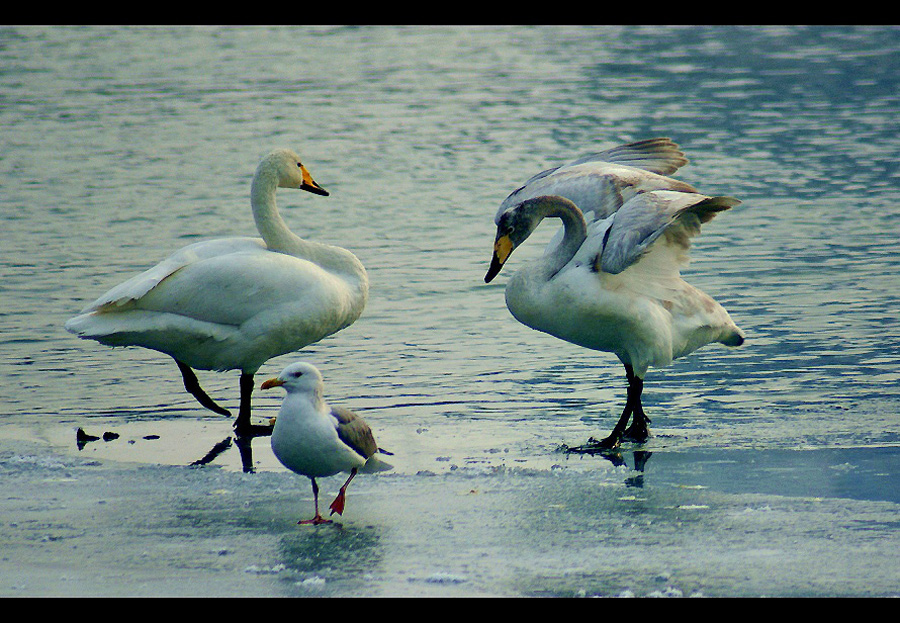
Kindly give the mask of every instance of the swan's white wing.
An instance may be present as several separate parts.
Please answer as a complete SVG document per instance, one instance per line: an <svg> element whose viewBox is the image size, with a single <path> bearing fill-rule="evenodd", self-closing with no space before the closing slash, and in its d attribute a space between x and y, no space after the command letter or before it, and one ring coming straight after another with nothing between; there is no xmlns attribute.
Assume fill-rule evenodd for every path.
<svg viewBox="0 0 900 623"><path fill-rule="evenodd" d="M101 310L105 311L126 306L141 298L163 281L179 270L193 263L210 258L240 251L258 251L267 248L261 238L236 237L197 242L182 248L155 266L137 275L114 287L83 309L81 314Z"/></svg>
<svg viewBox="0 0 900 623"><path fill-rule="evenodd" d="M615 214L609 227L597 267L605 273L618 274L637 261L659 237L665 234L667 242L677 250L673 270L677 271L678 265L686 263L691 238L699 233L701 224L709 221L718 213L739 204L739 200L726 196L710 197L698 194L673 191L653 191L640 194L631 199Z"/></svg>
<svg viewBox="0 0 900 623"><path fill-rule="evenodd" d="M575 203L584 214L589 223L593 220L602 220L617 210L637 192L665 188L687 192L696 192L689 184L666 177L688 162L676 144L665 138L657 138L614 147L608 150L584 156L568 164L541 172L529 180L521 187L509 195L501 204L495 217L495 223L504 211L527 199L543 195L555 195L564 197Z"/></svg>
<svg viewBox="0 0 900 623"><path fill-rule="evenodd" d="M137 345L167 353L194 368L224 370L238 367L253 371L269 358L299 349L347 326L360 314L359 306L354 304L354 293L343 280L310 261L258 248L216 256L189 263L171 273L139 298L75 316L66 323L66 329L78 335L113 346Z"/></svg>
<svg viewBox="0 0 900 623"><path fill-rule="evenodd" d="M250 321L266 317L269 331L276 332L284 314L289 314L298 322L318 323L321 316L326 324L346 312L348 289L343 281L312 262L286 254L257 249L216 256L190 263L177 270L133 304L138 309L186 316L194 319L219 325L240 326L247 331Z"/></svg>

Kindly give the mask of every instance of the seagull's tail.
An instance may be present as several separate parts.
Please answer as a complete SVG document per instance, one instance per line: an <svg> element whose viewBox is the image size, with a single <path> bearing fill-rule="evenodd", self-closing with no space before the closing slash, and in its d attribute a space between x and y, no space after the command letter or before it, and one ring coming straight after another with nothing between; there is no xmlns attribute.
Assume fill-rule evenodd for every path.
<svg viewBox="0 0 900 623"><path fill-rule="evenodd" d="M386 462L373 455L367 461L363 467L358 470L362 473L372 473L394 469L392 465Z"/></svg>

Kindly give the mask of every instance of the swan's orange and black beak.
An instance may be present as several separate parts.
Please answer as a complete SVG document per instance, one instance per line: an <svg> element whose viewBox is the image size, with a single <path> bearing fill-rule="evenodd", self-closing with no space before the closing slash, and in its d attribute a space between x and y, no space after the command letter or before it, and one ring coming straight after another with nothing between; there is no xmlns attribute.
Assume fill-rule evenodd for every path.
<svg viewBox="0 0 900 623"><path fill-rule="evenodd" d="M514 244L508 235L499 235L495 241L494 246L493 254L490 266L487 273L484 278L485 283L490 283L493 279L500 271L514 248Z"/></svg>
<svg viewBox="0 0 900 623"><path fill-rule="evenodd" d="M268 389L284 385L284 381L277 378L273 378L265 381L261 384L261 389Z"/></svg>
<svg viewBox="0 0 900 623"><path fill-rule="evenodd" d="M300 166L302 177L302 182L300 189L308 191L312 193L325 196L329 195L328 191L321 187L315 182L306 168L302 164Z"/></svg>

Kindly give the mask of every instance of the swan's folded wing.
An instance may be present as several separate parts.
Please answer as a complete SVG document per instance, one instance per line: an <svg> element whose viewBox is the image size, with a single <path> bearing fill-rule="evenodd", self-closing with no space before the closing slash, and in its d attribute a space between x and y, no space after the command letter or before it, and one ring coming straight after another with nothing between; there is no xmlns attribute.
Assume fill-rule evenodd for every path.
<svg viewBox="0 0 900 623"><path fill-rule="evenodd" d="M126 306L138 300L166 279L184 267L202 260L242 250L258 250L267 248L260 238L236 237L197 242L182 248L155 266L133 277L114 287L83 309L82 314L94 311L108 311Z"/></svg>
<svg viewBox="0 0 900 623"><path fill-rule="evenodd" d="M637 261L659 237L665 234L668 241L675 245L680 252L676 259L682 263L686 262L691 238L699 233L701 224L709 221L718 213L739 204L740 200L724 196L710 197L698 194L673 191L653 191L639 194L630 200L615 214L598 261L598 268L607 273L618 274Z"/></svg>

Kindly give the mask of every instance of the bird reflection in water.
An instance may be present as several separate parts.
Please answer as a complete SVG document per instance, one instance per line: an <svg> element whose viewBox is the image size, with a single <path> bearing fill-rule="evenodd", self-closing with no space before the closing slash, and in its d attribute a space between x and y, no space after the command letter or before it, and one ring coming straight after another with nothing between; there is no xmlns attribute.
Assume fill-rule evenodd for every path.
<svg viewBox="0 0 900 623"><path fill-rule="evenodd" d="M272 430L272 426L265 426L259 425L253 427L253 431L248 434L236 434L232 437L228 437L214 445L212 449L203 457L191 463L190 466L201 466L206 465L212 462L233 445L237 446L241 456L242 470L245 473L255 473L252 451L252 442L254 438L271 436Z"/></svg>
<svg viewBox="0 0 900 623"><path fill-rule="evenodd" d="M562 450L568 454L583 454L598 455L611 462L614 466L619 467L623 466L628 467L628 464L623 453L619 447L611 449L602 448L591 444L592 438L587 445L575 447L570 447L564 446ZM642 488L644 483L644 472L646 464L652 455L652 452L644 450L636 450L632 452L633 460L633 469L635 473L626 478L625 483L626 487L631 487Z"/></svg>

